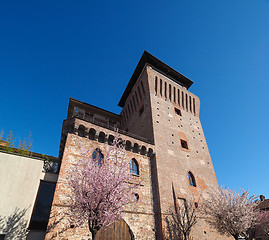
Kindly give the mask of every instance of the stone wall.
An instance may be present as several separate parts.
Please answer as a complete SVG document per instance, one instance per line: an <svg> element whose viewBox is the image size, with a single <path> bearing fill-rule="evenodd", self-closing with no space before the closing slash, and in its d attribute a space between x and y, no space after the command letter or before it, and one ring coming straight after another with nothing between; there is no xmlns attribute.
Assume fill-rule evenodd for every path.
<svg viewBox="0 0 269 240"><path fill-rule="evenodd" d="M75 134L68 134L66 139L65 148L58 180L53 201L50 220L49 224L50 230L45 239L71 239L87 239L90 237L90 233L86 225L80 228L71 228L71 224L68 220L66 213L68 209L68 200L66 199L66 195L69 190L68 183L68 168L81 159L82 153L89 149L93 150L99 147L104 154L108 147L108 136L115 135L115 132L78 119L75 125L82 125L89 129L95 129L96 135L95 139L89 139L89 136L86 135L82 137ZM155 239L155 232L152 191L151 178L150 157L141 152L141 146L143 146L148 150L145 152L149 153L152 145L124 135L120 135L124 142L131 141L131 148L126 153L127 159L135 158L139 165L139 180L141 181L141 185L138 191L139 197L138 202L124 208L123 218L133 232L136 239ZM100 143L98 135L100 133L105 133L105 141ZM136 143L138 146L138 152L132 151Z"/></svg>

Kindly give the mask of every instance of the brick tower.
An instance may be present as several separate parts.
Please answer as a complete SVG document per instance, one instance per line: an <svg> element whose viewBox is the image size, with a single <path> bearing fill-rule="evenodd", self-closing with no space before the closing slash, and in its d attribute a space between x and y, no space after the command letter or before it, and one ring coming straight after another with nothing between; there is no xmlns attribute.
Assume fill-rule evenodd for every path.
<svg viewBox="0 0 269 240"><path fill-rule="evenodd" d="M154 148L156 155L155 161L152 161L154 172L153 193L153 197L156 216L156 230L161 231L161 226L168 209L173 202L172 189L173 184L176 197L179 199L191 198L198 206L201 193L212 187L218 187L217 181L213 166L199 117L200 105L200 99L192 93L188 91L193 82L164 63L147 52L144 52L118 105L124 108L121 113L123 128L131 132L139 135L151 140L154 144ZM203 220L200 220L193 231L194 239L222 239L214 231L210 230ZM159 232L157 238L162 234ZM142 101L138 102L141 97Z"/></svg>
<svg viewBox="0 0 269 240"><path fill-rule="evenodd" d="M145 51L142 56L119 102L119 106L123 108L120 115L115 114L83 102L74 99L70 99L67 118L63 123L60 151L59 155L62 162L53 202L49 224L51 228L45 239L53 239L53 235L61 239L86 239L88 232L85 228L77 229L72 229L67 225L65 220L61 223L60 219L65 219L65 210L68 204L64 196L68 188L66 177L68 167L80 159L80 152L82 148L100 149L104 152L110 144L114 134L113 130L116 125L123 140L126 153L131 162L134 158L139 171L133 173L143 182L139 191L139 201L124 210L124 218L118 223L114 224L112 228L104 231L99 239L104 239L108 236L116 236L108 239L136 239L140 240L147 239L163 239L162 231L164 219L175 198L180 199L190 198L199 204L200 194L211 187L218 187L217 181L205 138L199 118L200 102L198 97L188 91L193 82L153 56ZM219 239L224 239L209 228L203 220L200 218L192 233L194 240ZM115 235L115 228L118 233L128 237L124 238ZM60 223L57 227L54 222Z"/></svg>

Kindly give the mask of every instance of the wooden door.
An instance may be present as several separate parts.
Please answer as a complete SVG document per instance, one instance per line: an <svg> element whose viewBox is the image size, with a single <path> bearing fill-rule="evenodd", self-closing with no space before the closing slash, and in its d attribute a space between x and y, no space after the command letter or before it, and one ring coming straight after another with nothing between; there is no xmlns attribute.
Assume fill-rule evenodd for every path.
<svg viewBox="0 0 269 240"><path fill-rule="evenodd" d="M132 234L131 230L127 224L123 219L120 220L112 224L108 227L104 229L102 229L98 232L96 237L97 239L98 240L134 240L133 234Z"/></svg>

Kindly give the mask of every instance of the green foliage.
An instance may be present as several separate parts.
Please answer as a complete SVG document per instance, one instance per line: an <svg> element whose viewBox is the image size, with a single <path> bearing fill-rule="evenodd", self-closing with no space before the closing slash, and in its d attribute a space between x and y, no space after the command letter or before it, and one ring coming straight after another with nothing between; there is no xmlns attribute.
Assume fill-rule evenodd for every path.
<svg viewBox="0 0 269 240"><path fill-rule="evenodd" d="M30 155L31 152L30 151L32 147L32 138L31 131L27 139L24 139L22 142L20 138L19 140L19 149L18 153L22 154L23 155Z"/></svg>
<svg viewBox="0 0 269 240"><path fill-rule="evenodd" d="M31 154L32 144L32 139L31 132L28 137L28 138L23 140L19 139L19 144L18 149L15 149L15 138L12 131L11 130L9 134L5 139L3 136L3 131L0 132L0 137L1 149L7 152L12 152L10 153L16 152L22 155L29 155Z"/></svg>
<svg viewBox="0 0 269 240"><path fill-rule="evenodd" d="M3 137L3 129L0 133L0 141L2 141Z"/></svg>
<svg viewBox="0 0 269 240"><path fill-rule="evenodd" d="M15 138L12 131L10 131L9 135L5 138L7 139L4 139L5 144L4 145L4 150L8 152L14 152L14 149L13 149L15 145L14 146L15 142Z"/></svg>

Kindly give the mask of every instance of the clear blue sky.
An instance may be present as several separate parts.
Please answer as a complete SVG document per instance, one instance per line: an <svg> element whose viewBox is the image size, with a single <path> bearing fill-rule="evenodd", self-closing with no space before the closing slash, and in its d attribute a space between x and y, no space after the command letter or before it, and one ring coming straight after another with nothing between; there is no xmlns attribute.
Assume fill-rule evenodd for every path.
<svg viewBox="0 0 269 240"><path fill-rule="evenodd" d="M247 188L254 194L265 194L269 199L269 165L268 161L269 143L268 139L269 121L268 105L269 95L269 0L237 0L145 1L84 1L13 1L0 2L0 74L1 92L0 97L1 107L0 128L7 134L11 129L18 138L26 138L31 130L33 141L33 151L58 156L62 121L66 118L69 96L114 112L119 113L120 109L117 104L143 51L145 49L195 82L189 90L199 96L201 101L201 120L219 183L234 189Z"/></svg>

